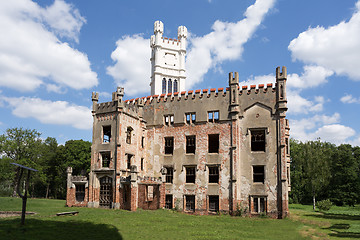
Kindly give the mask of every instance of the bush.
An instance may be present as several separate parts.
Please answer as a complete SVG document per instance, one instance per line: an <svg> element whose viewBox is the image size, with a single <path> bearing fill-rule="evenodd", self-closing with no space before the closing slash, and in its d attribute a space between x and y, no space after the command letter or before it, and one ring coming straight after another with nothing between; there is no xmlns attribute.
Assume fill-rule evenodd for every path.
<svg viewBox="0 0 360 240"><path fill-rule="evenodd" d="M328 199L326 200L318 201L316 204L316 205L320 211L326 211L330 210L330 209L332 206L332 202Z"/></svg>

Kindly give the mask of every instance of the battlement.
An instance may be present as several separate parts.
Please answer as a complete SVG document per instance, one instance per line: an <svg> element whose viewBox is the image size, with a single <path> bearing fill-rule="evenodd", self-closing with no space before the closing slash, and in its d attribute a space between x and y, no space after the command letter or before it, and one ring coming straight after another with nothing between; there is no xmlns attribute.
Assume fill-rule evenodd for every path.
<svg viewBox="0 0 360 240"><path fill-rule="evenodd" d="M162 39L162 43L175 45L179 45L181 41L179 39L175 39L164 37L160 38Z"/></svg>
<svg viewBox="0 0 360 240"><path fill-rule="evenodd" d="M157 103L164 102L169 102L186 100L193 99L193 100L205 98L227 97L226 96L231 93L229 92L230 88L226 87L224 92L224 88L201 89L185 91L166 94L156 95L152 95L144 97L133 99L123 101L128 105L137 105L140 98L144 105L149 105L156 101ZM246 95L265 93L269 91L274 92L276 91L276 84L268 83L267 85L263 84L253 85L238 87L239 91L239 96Z"/></svg>

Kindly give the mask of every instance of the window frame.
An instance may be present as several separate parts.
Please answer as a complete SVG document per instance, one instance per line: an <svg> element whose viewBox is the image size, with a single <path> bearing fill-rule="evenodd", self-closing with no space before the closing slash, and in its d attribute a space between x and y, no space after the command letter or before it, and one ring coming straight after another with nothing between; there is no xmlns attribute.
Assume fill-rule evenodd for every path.
<svg viewBox="0 0 360 240"><path fill-rule="evenodd" d="M265 165L254 165L252 166L253 176L253 183L260 183L264 184L265 180ZM261 171L258 171L259 170Z"/></svg>
<svg viewBox="0 0 360 240"><path fill-rule="evenodd" d="M102 151L101 153L100 151L101 161L101 167L104 168L110 168L111 158L111 152L109 151ZM104 156L108 156L108 159L104 158Z"/></svg>
<svg viewBox="0 0 360 240"><path fill-rule="evenodd" d="M185 166L185 177L186 175L185 183L190 184L195 184L196 182L196 166Z"/></svg>
<svg viewBox="0 0 360 240"><path fill-rule="evenodd" d="M195 205L196 207L195 200L196 202L195 198L195 195L185 195L185 211L190 212L195 212Z"/></svg>
<svg viewBox="0 0 360 240"><path fill-rule="evenodd" d="M252 214L256 214L267 213L267 196L251 196L251 212Z"/></svg>
<svg viewBox="0 0 360 240"><path fill-rule="evenodd" d="M166 194L165 197L165 208L168 209L173 209L173 195L171 194ZM171 199L170 201L168 200Z"/></svg>
<svg viewBox="0 0 360 240"><path fill-rule="evenodd" d="M172 136L168 136L170 137L164 137L164 154L167 155L173 155L174 149L174 137Z"/></svg>
<svg viewBox="0 0 360 240"><path fill-rule="evenodd" d="M196 112L187 112L189 113L185 113L185 122L190 125L190 124L194 124L196 121Z"/></svg>
<svg viewBox="0 0 360 240"><path fill-rule="evenodd" d="M266 152L266 129L264 128L260 129L250 129L250 146L251 152ZM260 136L262 135L263 137Z"/></svg>
<svg viewBox="0 0 360 240"><path fill-rule="evenodd" d="M164 115L164 125L166 126L170 126L174 125L174 114L166 114L168 115Z"/></svg>
<svg viewBox="0 0 360 240"><path fill-rule="evenodd" d="M219 122L220 116L219 110L215 110L211 111L208 111L208 122Z"/></svg>
<svg viewBox="0 0 360 240"><path fill-rule="evenodd" d="M215 213L219 212L219 195L208 195L209 206L208 209L209 212ZM215 207L213 208L212 209L212 204L215 204Z"/></svg>
<svg viewBox="0 0 360 240"><path fill-rule="evenodd" d="M219 180L220 172L219 166L208 166L208 183L214 183L219 184Z"/></svg>
<svg viewBox="0 0 360 240"><path fill-rule="evenodd" d="M186 154L195 154L196 152L196 135L190 135L186 136Z"/></svg>
<svg viewBox="0 0 360 240"><path fill-rule="evenodd" d="M174 168L170 166L165 166L164 169L165 167L167 171L166 172L165 179L165 183L170 183L172 184L173 182Z"/></svg>
<svg viewBox="0 0 360 240"><path fill-rule="evenodd" d="M105 144L110 143L111 141L111 125L103 125L102 128L102 143ZM108 136L108 139L104 137L107 136ZM110 134L105 134L108 133ZM107 129L108 128L110 129ZM105 130L106 129L108 130Z"/></svg>

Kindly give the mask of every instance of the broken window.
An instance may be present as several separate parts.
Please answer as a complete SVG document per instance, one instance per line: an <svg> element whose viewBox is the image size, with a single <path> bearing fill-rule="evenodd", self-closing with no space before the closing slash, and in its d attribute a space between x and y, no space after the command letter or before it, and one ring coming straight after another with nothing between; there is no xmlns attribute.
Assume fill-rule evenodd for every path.
<svg viewBox="0 0 360 240"><path fill-rule="evenodd" d="M265 130L251 130L251 151L265 151Z"/></svg>
<svg viewBox="0 0 360 240"><path fill-rule="evenodd" d="M213 196L209 196L209 211L212 212L218 212L219 210L219 196L215 195Z"/></svg>
<svg viewBox="0 0 360 240"><path fill-rule="evenodd" d="M126 136L126 143L131 144L131 139L132 135L131 137L133 129L132 127L128 127L127 129Z"/></svg>
<svg viewBox="0 0 360 240"><path fill-rule="evenodd" d="M165 208L168 209L172 209L173 207L173 195L166 195L165 198Z"/></svg>
<svg viewBox="0 0 360 240"><path fill-rule="evenodd" d="M187 124L195 123L196 119L196 113L186 113L185 115Z"/></svg>
<svg viewBox="0 0 360 240"><path fill-rule="evenodd" d="M85 184L79 184L75 185L75 193L76 201L79 202L83 202L85 197Z"/></svg>
<svg viewBox="0 0 360 240"><path fill-rule="evenodd" d="M164 115L164 122L166 126L169 126L174 124L174 115Z"/></svg>
<svg viewBox="0 0 360 240"><path fill-rule="evenodd" d="M109 143L111 140L111 126L103 126L103 143Z"/></svg>
<svg viewBox="0 0 360 240"><path fill-rule="evenodd" d="M266 197L252 197L252 207L251 211L254 213L266 213L267 209L266 208L267 200L266 202Z"/></svg>
<svg viewBox="0 0 360 240"><path fill-rule="evenodd" d="M127 156L127 169L130 169L131 167L131 160L133 156L132 154L126 154Z"/></svg>
<svg viewBox="0 0 360 240"><path fill-rule="evenodd" d="M196 171L195 167L186 167L186 183L195 183L196 174L195 171Z"/></svg>
<svg viewBox="0 0 360 240"><path fill-rule="evenodd" d="M192 153L190 154L195 154L196 144L196 137L194 136L186 136L186 153L188 154Z"/></svg>
<svg viewBox="0 0 360 240"><path fill-rule="evenodd" d="M174 173L173 167L165 167L167 171L166 172L166 183L173 183L173 171Z"/></svg>
<svg viewBox="0 0 360 240"><path fill-rule="evenodd" d="M188 211L195 212L195 196L193 195L186 195L185 198L185 210Z"/></svg>
<svg viewBox="0 0 360 240"><path fill-rule="evenodd" d="M209 111L208 114L208 121L211 122L218 122L219 120L219 111Z"/></svg>
<svg viewBox="0 0 360 240"><path fill-rule="evenodd" d="M264 173L264 166L253 166L253 182L256 183L264 183L265 174Z"/></svg>
<svg viewBox="0 0 360 240"><path fill-rule="evenodd" d="M162 94L166 94L166 80L167 79L163 78L162 83Z"/></svg>
<svg viewBox="0 0 360 240"><path fill-rule="evenodd" d="M209 134L208 137L208 152L211 153L218 153L219 151L219 134Z"/></svg>
<svg viewBox="0 0 360 240"><path fill-rule="evenodd" d="M209 183L218 183L219 181L219 167L217 166L212 166L210 167L209 165Z"/></svg>
<svg viewBox="0 0 360 240"><path fill-rule="evenodd" d="M174 137L165 137L165 154L173 154L174 144Z"/></svg>
<svg viewBox="0 0 360 240"><path fill-rule="evenodd" d="M110 156L110 152L102 152L101 155L102 163L102 167L105 168L109 168L110 166L111 157Z"/></svg>

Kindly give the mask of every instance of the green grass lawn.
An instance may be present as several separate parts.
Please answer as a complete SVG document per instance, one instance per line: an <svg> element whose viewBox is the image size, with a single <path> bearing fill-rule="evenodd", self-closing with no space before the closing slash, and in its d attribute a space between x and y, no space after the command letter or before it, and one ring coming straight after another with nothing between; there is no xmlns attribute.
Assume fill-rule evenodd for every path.
<svg viewBox="0 0 360 240"><path fill-rule="evenodd" d="M350 211L344 208L334 208L327 214L312 212L311 207L299 205L293 205L291 218L280 220L264 218L252 218L232 217L224 215L218 216L193 216L167 210L146 211L140 210L133 212L118 210L82 208L65 208L65 200L28 199L27 211L32 211L38 214L26 217L25 226L20 226L20 217L0 218L0 239L83 239L309 239L313 238L324 239L330 238L339 239L344 233L348 237L360 237L359 220L360 209L356 208ZM21 198L0 198L0 211L21 211ZM56 212L79 211L77 216L55 216Z"/></svg>

